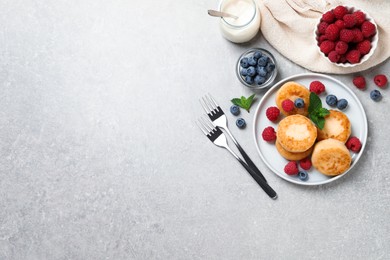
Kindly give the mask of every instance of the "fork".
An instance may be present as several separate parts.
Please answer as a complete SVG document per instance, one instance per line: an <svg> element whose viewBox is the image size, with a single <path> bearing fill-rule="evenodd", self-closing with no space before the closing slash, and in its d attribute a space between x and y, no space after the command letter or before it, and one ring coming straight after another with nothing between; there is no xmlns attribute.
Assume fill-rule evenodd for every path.
<svg viewBox="0 0 390 260"><path fill-rule="evenodd" d="M227 141L226 135L222 131L220 128L214 126L209 118L201 117L197 122L198 126L201 130L208 138L212 142L217 146L227 149L240 163L249 173L267 194L270 198L275 199L277 198L277 193L270 187L266 181L262 178L246 163L228 146Z"/></svg>
<svg viewBox="0 0 390 260"><path fill-rule="evenodd" d="M267 181L260 171L252 161L234 137L228 128L227 123L227 118L225 114L221 108L210 94L209 94L201 98L200 102L203 108L215 126L223 129L229 136L233 141L236 146L246 162L255 172L258 176L259 175L266 183Z"/></svg>

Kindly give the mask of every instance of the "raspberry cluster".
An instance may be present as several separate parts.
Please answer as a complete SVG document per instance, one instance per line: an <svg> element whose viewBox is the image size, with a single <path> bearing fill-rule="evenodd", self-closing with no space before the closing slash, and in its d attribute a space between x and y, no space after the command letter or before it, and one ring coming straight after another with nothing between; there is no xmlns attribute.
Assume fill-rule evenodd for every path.
<svg viewBox="0 0 390 260"><path fill-rule="evenodd" d="M345 6L337 6L337 7L323 14L320 22L317 28L317 42L321 52L325 54L332 63L348 63L355 64L360 62L363 56L369 53L372 47L371 43L373 37L377 32L376 27L372 22L367 19L366 14L361 11L350 12Z"/></svg>

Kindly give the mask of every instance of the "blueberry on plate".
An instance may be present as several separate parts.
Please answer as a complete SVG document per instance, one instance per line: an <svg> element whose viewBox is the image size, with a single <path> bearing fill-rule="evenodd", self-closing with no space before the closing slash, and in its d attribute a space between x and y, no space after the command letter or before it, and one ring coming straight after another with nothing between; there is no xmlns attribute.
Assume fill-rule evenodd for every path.
<svg viewBox="0 0 390 260"><path fill-rule="evenodd" d="M256 66L257 63L257 59L254 57L249 57L248 60L248 64L251 66Z"/></svg>
<svg viewBox="0 0 390 260"><path fill-rule="evenodd" d="M265 77L267 74L266 68L261 66L257 66L256 69L257 74L263 77Z"/></svg>
<svg viewBox="0 0 390 260"><path fill-rule="evenodd" d="M246 124L245 120L242 118L238 118L236 121L236 123L237 127L241 129L245 128Z"/></svg>
<svg viewBox="0 0 390 260"><path fill-rule="evenodd" d="M373 100L377 102L378 101L382 98L382 95L380 91L376 90L372 90L370 93L370 98Z"/></svg>
<svg viewBox="0 0 390 260"><path fill-rule="evenodd" d="M248 59L249 58L245 57L241 59L240 62L240 66L243 68L248 68L249 66Z"/></svg>
<svg viewBox="0 0 390 260"><path fill-rule="evenodd" d="M329 106L334 107L336 106L338 101L336 96L334 95L328 95L326 98L326 102Z"/></svg>
<svg viewBox="0 0 390 260"><path fill-rule="evenodd" d="M263 67L267 65L268 59L268 57L267 56L263 56L259 58L257 62L258 66L263 66Z"/></svg>
<svg viewBox="0 0 390 260"><path fill-rule="evenodd" d="M253 77L252 77L248 75L247 75L244 80L245 80L246 83L250 85L251 85L255 82L254 81Z"/></svg>
<svg viewBox="0 0 390 260"><path fill-rule="evenodd" d="M254 79L254 83L257 85L262 85L266 80L266 78L260 75L256 75Z"/></svg>
<svg viewBox="0 0 390 260"><path fill-rule="evenodd" d="M255 67L251 66L247 68L247 75L251 76L252 78L256 73Z"/></svg>
<svg viewBox="0 0 390 260"><path fill-rule="evenodd" d="M345 99L341 99L337 101L337 108L340 110L344 110L348 105L348 101Z"/></svg>
<svg viewBox="0 0 390 260"><path fill-rule="evenodd" d="M297 98L294 102L295 107L299 108L303 108L305 104L304 105L304 100L301 98Z"/></svg>
<svg viewBox="0 0 390 260"><path fill-rule="evenodd" d="M308 178L308 174L307 172L302 170L303 171L299 171L298 174L298 178L303 181L306 181Z"/></svg>
<svg viewBox="0 0 390 260"><path fill-rule="evenodd" d="M239 107L236 105L232 105L230 108L230 112L234 115L236 116L239 115L240 111Z"/></svg>

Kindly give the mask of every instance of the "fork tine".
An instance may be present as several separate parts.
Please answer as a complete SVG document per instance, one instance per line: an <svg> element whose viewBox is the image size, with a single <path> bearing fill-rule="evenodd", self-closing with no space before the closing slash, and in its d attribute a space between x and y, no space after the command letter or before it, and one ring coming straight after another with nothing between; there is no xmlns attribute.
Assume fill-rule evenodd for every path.
<svg viewBox="0 0 390 260"><path fill-rule="evenodd" d="M216 109L218 107L214 105L214 101L213 103L211 96L210 98L210 94L206 95L205 94L205 98L207 101L208 106L210 107L212 111Z"/></svg>
<svg viewBox="0 0 390 260"><path fill-rule="evenodd" d="M204 128L207 130L208 134L212 132L213 128L214 127L211 127L209 123L208 123L206 118L203 116L199 119L202 119L200 120Z"/></svg>
<svg viewBox="0 0 390 260"><path fill-rule="evenodd" d="M202 99L205 105L208 109L209 112L207 113L211 113L212 112L214 108L211 106L210 102L207 97L208 96L204 96L203 98L202 96Z"/></svg>
<svg viewBox="0 0 390 260"><path fill-rule="evenodd" d="M202 97L200 100L199 98L199 101L204 110L208 115L211 111L206 104L203 99Z"/></svg>
<svg viewBox="0 0 390 260"><path fill-rule="evenodd" d="M199 120L201 119L199 119L195 121L197 125L204 134L207 135L208 133L204 127L201 121Z"/></svg>
<svg viewBox="0 0 390 260"><path fill-rule="evenodd" d="M212 97L210 93L208 93L209 97L213 104L216 110L218 107L218 105L214 98Z"/></svg>
<svg viewBox="0 0 390 260"><path fill-rule="evenodd" d="M206 116L204 120L207 125L211 130L209 131L215 131L216 129L214 125L211 120L207 117Z"/></svg>

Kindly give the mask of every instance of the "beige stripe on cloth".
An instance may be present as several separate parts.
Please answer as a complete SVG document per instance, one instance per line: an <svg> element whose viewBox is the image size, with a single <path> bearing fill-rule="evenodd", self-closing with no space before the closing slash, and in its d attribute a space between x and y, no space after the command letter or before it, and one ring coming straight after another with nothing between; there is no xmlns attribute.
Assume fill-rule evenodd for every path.
<svg viewBox="0 0 390 260"><path fill-rule="evenodd" d="M390 0L384 0L361 1L353 0L347 1L327 0L258 0L261 16L261 31L266 40L278 51L284 56L299 65L312 71L325 73L344 74L363 71L379 64L387 59L390 55ZM314 30L318 20L324 12L337 6L338 5L352 6L367 13L374 19L378 26L379 38L378 45L372 57L362 64L349 68L340 67L332 64L319 54L314 34Z"/></svg>

